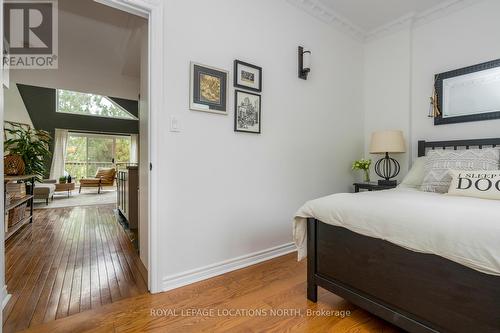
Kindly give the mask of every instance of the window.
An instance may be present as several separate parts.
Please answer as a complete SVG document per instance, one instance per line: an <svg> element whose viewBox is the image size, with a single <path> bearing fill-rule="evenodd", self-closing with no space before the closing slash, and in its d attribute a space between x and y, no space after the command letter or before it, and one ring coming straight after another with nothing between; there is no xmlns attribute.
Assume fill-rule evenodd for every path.
<svg viewBox="0 0 500 333"><path fill-rule="evenodd" d="M94 177L99 167L116 167L119 169L125 167L130 164L131 144L131 136L119 136L79 133L69 133L66 152L65 171L73 177L78 180L82 178Z"/></svg>
<svg viewBox="0 0 500 333"><path fill-rule="evenodd" d="M68 90L58 89L57 92L57 112L110 118L136 120L139 119L127 111L108 97L94 94L77 92Z"/></svg>

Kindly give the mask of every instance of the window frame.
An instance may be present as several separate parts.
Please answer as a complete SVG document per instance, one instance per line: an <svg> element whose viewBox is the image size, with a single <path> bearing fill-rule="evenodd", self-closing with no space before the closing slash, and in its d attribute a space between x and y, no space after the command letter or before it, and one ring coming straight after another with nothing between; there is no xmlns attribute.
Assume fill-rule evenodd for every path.
<svg viewBox="0 0 500 333"><path fill-rule="evenodd" d="M137 121L140 119L131 113L114 101L108 96L93 93L83 92L73 90L56 88L55 109L57 114L58 113L69 115L75 115L93 117L99 118L112 119ZM93 95L103 97L110 102L116 107L125 112L132 118L120 117L114 117L99 115L80 113L65 112L59 110L59 91L67 91L76 93Z"/></svg>
<svg viewBox="0 0 500 333"><path fill-rule="evenodd" d="M116 165L119 164L132 164L130 161L131 155L128 162L117 162L116 157L116 139L123 139L127 138L131 140L132 135L122 134L112 134L106 133L102 134L98 133L87 133L83 132L69 131L68 136L68 140L70 136L75 137L81 137L85 138L85 151L86 149L85 157L86 155L85 161L67 161L67 153L64 162L65 168L66 170L66 163L85 163L85 177L93 177L88 173L89 165L89 152L88 154L89 147L88 140L93 137L96 138L109 139L113 139L112 152L114 162L112 164Z"/></svg>

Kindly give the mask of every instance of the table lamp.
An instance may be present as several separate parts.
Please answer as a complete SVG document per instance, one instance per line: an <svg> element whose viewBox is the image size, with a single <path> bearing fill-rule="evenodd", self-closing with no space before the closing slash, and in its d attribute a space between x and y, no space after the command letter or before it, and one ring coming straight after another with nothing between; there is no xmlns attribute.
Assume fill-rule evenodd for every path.
<svg viewBox="0 0 500 333"><path fill-rule="evenodd" d="M397 181L390 179L398 176L400 169L400 165L397 160L390 157L389 153L405 153L405 142L403 132L399 130L385 130L383 131L377 131L372 134L370 146L370 153L375 154L385 154L385 157L377 161L374 168L377 175L382 178L378 182L379 185L393 186L397 185Z"/></svg>

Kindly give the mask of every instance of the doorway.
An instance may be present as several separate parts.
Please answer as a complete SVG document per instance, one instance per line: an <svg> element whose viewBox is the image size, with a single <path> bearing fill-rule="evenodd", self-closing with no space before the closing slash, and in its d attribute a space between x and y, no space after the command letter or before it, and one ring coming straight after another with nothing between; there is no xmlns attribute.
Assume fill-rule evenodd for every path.
<svg viewBox="0 0 500 333"><path fill-rule="evenodd" d="M91 176L96 164L103 163L110 157L119 163L127 164L129 161L119 161L116 154L117 146L120 145L120 141L127 141L126 136L90 134L86 133L72 132L69 137L71 139L77 139L84 140L86 145L87 155L84 160L74 161L66 160L68 167L71 162L83 164L82 176ZM153 232L154 227L149 223L156 214L151 208L155 203L154 197L148 195L154 191L154 185L150 186L141 186L141 189L146 191L146 200L143 195L140 203L141 211L141 223L146 217L146 243L144 247L146 254L145 265L148 269L148 276L146 279L146 288L154 292L159 290L156 273L156 266L152 265L155 251L151 250L154 246L154 240L150 236ZM144 93L141 91L143 98L139 100L139 104L142 104L145 111L146 123L139 126L146 127L147 131L147 135L138 140L147 143L155 129L151 124L151 111L157 109L159 104L159 99L153 98L152 90L156 91L161 84L149 85L152 80L150 76L150 68L151 50L157 48L159 44L153 47L149 42L151 39L151 31L157 31L149 27L147 31L148 40L147 49L148 62L145 66L148 76L145 83L147 89ZM112 0L108 1L99 1L99 2L129 13L135 14L139 13L149 19L154 11L156 20L161 16L161 5L146 5L142 7L133 5L134 1L119 1ZM109 226L100 226L102 233L100 234L103 249L107 246L110 250L109 255L112 265L133 266L132 262L126 258L127 254L124 254L124 258L112 258L113 248L117 249L124 244L121 240L106 244L103 240L106 236L112 235L116 230ZM154 159L150 152L155 150L148 144L148 148L139 153L140 157L139 164L143 163L140 177L150 185L149 179L152 173L151 168ZM79 293L70 291L68 296L68 289L61 287L62 292L59 296L58 304L63 304L67 301L68 305L67 310L68 315L78 312L76 308L83 310L89 308L89 305L83 305L75 306L73 300L73 294ZM61 235L74 234L84 235L82 243L85 250L85 240L89 239L92 243L93 235L86 239L85 236L90 234L85 225L68 223L64 226L61 226ZM70 251L60 252L63 259L68 256L68 263L77 267L80 261L78 251L79 246L73 251L74 246L69 246ZM111 146L111 154L102 158L98 157L94 158L90 152L93 146L100 145ZM68 217L73 218L78 215L99 216L103 216L109 221L111 217L107 213L103 213L101 208L98 208L94 211L87 211L81 210L74 215L68 214ZM64 280L71 281L70 285L74 286L78 286L78 281L84 281L77 276L81 273L77 272L70 275L74 278L64 277L62 282L64 286ZM35 320L32 321L35 323L43 317L45 319L50 316L40 314L34 307ZM55 319L64 317L61 315L65 310L66 306L62 306L63 310L56 308L55 313ZM123 294L127 294L127 290L118 283L117 284L118 288ZM128 274L133 275L141 272L133 272L134 268L129 272L123 272L124 276ZM61 245L52 250L57 254ZM46 265L41 268L40 277L44 272ZM64 219L60 218L52 220L52 222L61 221ZM84 253L81 257L82 265L85 258ZM20 233L18 240L24 239ZM41 295L44 294L44 288L41 288ZM41 236L50 240L50 236ZM44 219L51 220L48 215ZM11 327L21 327L16 324ZM107 257L106 252L102 256ZM109 271L109 267L104 268ZM32 288L34 291L37 287Z"/></svg>

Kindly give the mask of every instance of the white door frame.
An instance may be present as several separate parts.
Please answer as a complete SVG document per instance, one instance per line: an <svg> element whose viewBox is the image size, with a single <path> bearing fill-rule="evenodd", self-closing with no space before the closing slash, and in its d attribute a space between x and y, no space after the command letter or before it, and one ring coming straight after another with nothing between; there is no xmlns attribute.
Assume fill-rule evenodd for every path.
<svg viewBox="0 0 500 333"><path fill-rule="evenodd" d="M1 241L0 248L0 296L0 310L3 310L9 299L11 297L8 293L5 281L5 250L4 241L5 234L2 229L0 240ZM4 121L4 100L3 87L4 73L3 58L0 65L0 128L2 135L0 135L0 144L3 150L4 142L3 135ZM4 1L0 0L0 35L3 41L4 34L3 27L4 26L3 21L4 14L3 13ZM3 163L0 163L0 192L4 194L4 168ZM4 200L0 200L0 210L3 215L5 214L4 209ZM3 311L0 312L0 319L3 323ZM3 325L0 328L1 333Z"/></svg>
<svg viewBox="0 0 500 333"><path fill-rule="evenodd" d="M159 122L156 120L164 105L163 101L164 91L163 71L164 51L164 29L163 22L164 4L162 0L93 0L102 4L136 15L149 19L148 20L148 99L149 103L148 112L149 145L148 146L150 162L153 167L150 172L148 182L149 186L148 229L149 252L148 257L148 286L151 293L161 292L160 280L158 274L158 244L159 215L158 195L159 191L157 182L152 182L151 179L159 179L158 164L158 144L160 141L159 132Z"/></svg>
<svg viewBox="0 0 500 333"><path fill-rule="evenodd" d="M164 104L163 99L164 94L163 69L164 51L163 2L159 0L95 0L101 3L148 19L148 75L149 85L148 89L149 135L149 156L153 167L149 175L148 237L149 243L148 268L148 286L151 293L156 293L161 291L158 274L158 228L159 224L158 187L156 182L151 182L151 179L159 179L159 174L157 166L159 134L159 125L156 120ZM3 232L0 238L0 307L5 304L9 296L4 285L5 281L5 259L4 238ZM0 129L3 133L4 106L3 95L3 89L0 90ZM0 36L3 36L3 0L0 0ZM3 192L3 163L0 163L0 192ZM3 71L0 70L0 88L3 80ZM3 201L0 201L0 212L4 212ZM0 146L3 146L3 134L0 138ZM0 310L0 320L3 315ZM3 68L3 61L0 68Z"/></svg>

